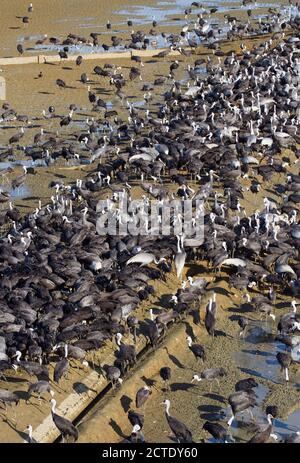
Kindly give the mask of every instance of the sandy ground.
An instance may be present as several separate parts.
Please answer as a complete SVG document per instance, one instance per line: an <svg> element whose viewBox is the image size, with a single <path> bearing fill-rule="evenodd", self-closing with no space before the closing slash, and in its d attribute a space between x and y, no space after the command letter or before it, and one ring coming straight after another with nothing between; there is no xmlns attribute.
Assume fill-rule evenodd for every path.
<svg viewBox="0 0 300 463"><path fill-rule="evenodd" d="M158 7L158 0L143 0L84 0L84 9L81 1L75 0L35 0L33 4L34 10L31 14L26 11L30 2L26 0L1 0L0 36L1 34L0 56L5 57L18 56L16 48L18 42L28 49L24 55L32 54L32 48L37 40L43 38L46 33L50 37L66 38L69 33L87 37L92 32L101 33L100 41L109 44L111 35L115 33L127 40L132 29L126 25L128 19L133 20L133 29L147 31L152 27L151 23L154 18L158 22L157 33L179 31L178 20L184 20L184 9L192 3L187 0L180 0L165 2L163 7L164 11L169 11L167 28L160 22L162 7ZM255 15L255 7L250 4L248 8L240 8L236 2L222 0L203 7L221 6L220 11L215 14L215 18L223 18L229 11L239 18L247 19L247 9L252 8ZM268 0L267 5L289 5L288 0ZM259 7L259 14L265 14L268 9L265 2L257 1L256 3ZM109 19L113 26L109 32L106 28L106 24ZM194 8L189 19L195 18L198 11ZM29 17L29 24L23 24L22 19L25 16ZM118 13L124 10L129 12L123 15ZM176 13L173 13L175 7Z"/></svg>
<svg viewBox="0 0 300 463"><path fill-rule="evenodd" d="M12 56L17 56L16 43L22 43L25 38L25 44L32 45L37 40L46 34L49 36L65 37L70 33L87 36L92 32L97 32L104 33L106 30L106 23L109 19L113 25L113 22L127 21L127 18L113 13L123 9L128 5L142 5L145 3L141 0L100 0L85 0L83 5L79 0L69 0L61 2L60 0L36 0L32 2L34 9L33 13L28 13L27 9L30 2L26 0L1 0L1 17L0 21L1 41L1 56L5 57ZM25 15L29 17L29 24L23 24L22 19ZM155 4L156 0L147 0L148 5Z"/></svg>
<svg viewBox="0 0 300 463"><path fill-rule="evenodd" d="M159 443L172 442L172 435L165 418L162 402L167 397L171 402L171 414L185 423L191 431L196 443L211 437L201 428L206 420L218 420L225 428L230 412L227 398L234 390L235 382L253 375L259 384L258 392L260 405L258 414L268 405L279 405L279 417L283 422L291 412L299 406L299 393L294 391L300 379L300 369L295 365L292 371L292 379L289 385L285 384L278 365L272 365L272 372L269 377L267 371L261 370L259 364L261 356L267 356L264 343L253 344L249 341L251 337L246 336L245 340L240 340L238 327L233 318L249 309L240 292L228 288L226 275L221 276L217 276L215 282L210 283L209 290L216 292L219 309L216 336L214 340L208 336L203 325L195 324L194 317L187 317L185 323L170 330L169 336L153 356L149 356L133 373L117 393L112 393L102 401L84 418L79 426L80 437L78 442L119 442L129 436L132 428L127 418L129 408L145 415L145 424L143 429L146 441ZM220 386L206 382L191 384L191 380L194 374L198 374L205 368L222 367L227 371L227 376L220 380ZM186 335L192 336L193 340L203 345L207 353L207 359L204 365L196 362L186 343ZM135 408L135 395L138 389L145 385L150 386L152 393L145 406L141 409ZM257 328L266 333L275 333L275 326L261 321L255 313L246 314ZM235 425L229 433L238 442L244 442L255 433L250 429L238 430ZM172 373L169 392L166 391L159 373L160 367L170 366ZM251 350L253 371L249 369L250 364L237 364L236 353ZM188 269L187 275L208 276L208 272L202 267L195 265ZM276 315L282 314L289 306L286 298L280 299L282 310L275 310ZM212 293L208 293L201 303L200 314L203 319L208 296ZM277 351L274 345L272 356ZM268 368L269 359L264 367Z"/></svg>
<svg viewBox="0 0 300 463"><path fill-rule="evenodd" d="M126 103L142 105L138 107L139 114L144 118L146 109L150 109L150 114L155 116L155 111L161 99L161 95L171 87L172 83L169 79L164 85L155 86L151 92L153 99L149 104L144 105L144 92L141 87L146 83L153 83L155 78L167 75L173 57L162 59L152 58L144 60L145 67L141 69L143 82L127 81L124 91L126 97L123 102L116 96L114 88L110 85L108 78L97 76L92 72L98 61L85 61L79 68L73 63L69 62L37 65L31 64L23 66L5 66L3 73L7 82L7 100L20 116L26 114L29 118L29 124L15 121L5 124L1 133L0 145L7 145L9 138L20 131L23 125L25 133L19 144L21 146L33 143L33 138L43 128L44 132L43 141L47 140L50 136L57 136L57 132L66 136L71 140L75 140L78 135L87 129L87 119L91 123L93 118L100 121L104 120L104 112L92 112L92 106L88 100L88 91L87 86L79 81L80 75L85 72L90 80L89 84L92 92L102 99L118 112L118 117L126 122L128 115ZM74 165L73 160L69 166L64 160L59 159L55 164L46 168L37 168L37 175L28 175L25 184L27 191L13 192L13 201L15 206L26 212L37 207L39 198L45 203L54 192L49 187L49 183L54 180L75 182L77 178L84 178L87 174L95 169L96 165ZM177 58L180 64L174 75L178 80L187 78L186 67L196 59L208 56L207 48L199 47L196 53L189 57L181 56ZM114 60L114 65L118 68L118 72L122 72L127 80L131 65L135 64L127 59ZM62 116L68 115L70 104L76 105L73 121L70 125L62 129L59 124ZM222 49L227 53L235 49L239 49L239 44L232 42L223 42ZM32 158L24 156L24 152L14 145L14 155L12 159L18 160ZM254 38L244 42L249 48L260 43L262 38ZM69 88L59 89L55 83L57 78L63 79ZM12 179L22 173L22 168L16 166L8 179ZM57 117L49 119L48 114L49 105L54 106ZM0 160L5 162L11 159L1 156L0 150ZM46 119L41 114L44 109L47 114ZM100 62L100 66L104 66L105 62ZM42 71L42 78L37 77ZM250 203L254 201L250 195ZM215 59L210 51L211 58ZM1 210L6 210L4 205ZM124 145L123 150L127 151Z"/></svg>
<svg viewBox="0 0 300 463"><path fill-rule="evenodd" d="M207 438L201 428L204 421L213 413L227 407L226 399L237 380L249 376L249 372L242 371L239 362L235 360L234 353L243 350L243 342L237 339L237 324L229 320L232 315L246 310L241 293L230 294L225 275L223 272L210 287L216 291L219 308L218 326L219 334L215 339L213 345L202 327L195 325L189 316L185 325L170 334L170 339L155 355L148 358L142 366L143 370L138 369L111 401L100 402L100 410L95 415L89 414L80 426L80 441L119 441L131 431L126 415L128 399L134 400L136 389L149 381L155 381L152 395L146 408L146 420L145 431L146 439L154 442L169 441L169 432L160 403L165 394L161 392L161 383L158 376L159 367L169 365L172 369L172 390L168 395L171 401L171 413L183 420L191 429L196 440ZM40 113L51 105L55 106L57 114L64 115L68 113L70 102L78 107L74 117L74 121L83 121L92 117L103 119L103 115L93 113L87 97L87 86L79 82L79 75L85 71L91 80L91 87L101 98L111 102L121 118L125 119L127 114L106 79L93 76L92 71L97 61L84 62L80 69L67 62L51 65L8 66L3 69L8 88L7 99L19 114L28 114L31 124L26 126L23 142L28 143L42 126L45 130L45 138L58 130L59 119L43 119ZM0 24L3 50L0 55L7 56L15 55L15 45L20 34L29 33L35 35L47 33L63 35L71 30L76 33L73 19L66 23L56 21L62 17L68 17L67 2L42 0L34 2L35 18L31 21L27 32L16 15L25 15L28 2L15 0L1 0L5 7L1 13ZM53 192L48 186L51 179L59 179L69 183L85 176L96 166L66 166L62 163L38 171L38 175L28 175L26 186L31 194L25 198L16 198L13 203L23 212L31 210L37 206L39 198L46 203ZM221 392L214 389L208 396L209 385L191 387L190 382L194 369L192 356L184 342L185 332L192 333L207 349L208 358L206 366L224 366L228 371L228 375L221 384ZM14 411L9 408L7 421L0 422L0 442L21 442L25 435L23 431L29 423L35 428L49 412L49 400L27 404L23 399L18 407L17 422L13 421ZM296 367L291 370L291 384L286 386L278 375L279 366L275 366L274 376L270 378L260 377L259 382L270 389L265 402L279 405L283 418L298 404L298 394L293 393L298 380ZM265 195L281 203L282 199L275 190L275 185L282 183L281 175L274 175L272 182L263 182L261 191L256 196L248 191L241 203L248 213L261 206ZM155 282L157 296L140 307L137 314L141 320L148 316L150 307L164 307L164 296L174 294L179 284L173 274L167 283ZM85 2L85 17L95 16L95 3L101 26L108 20L107 11L118 9L123 2L114 0L97 2L90 0ZM142 72L144 82L153 82L155 77L166 74L172 60L168 58L162 61L151 59L145 61L146 65ZM86 374L83 370L72 369L68 381L64 382L62 390L54 386L59 404ZM22 398L26 399L27 382L25 377L13 372L8 383L0 380L0 386L19 392ZM176 74L177 79L185 78L185 68L190 61L207 55L207 50L200 46L193 58L179 57L181 65ZM141 101L143 97L142 83L126 84L125 92L129 101ZM18 131L23 124L12 122L1 134L0 144L5 144L10 136ZM212 276L205 264L199 264L186 268L191 275ZM154 109L162 93L171 86L169 82L164 86L155 88L149 109ZM126 79L132 63L127 60L117 60L114 65L121 67ZM72 1L72 18L80 18L82 14L80 2ZM290 300L283 296L278 311L278 316L289 307ZM54 84L57 78L63 78L71 88L61 90ZM103 358L117 348L110 343L101 352ZM260 343L254 346L258 360L266 347ZM223 45L225 52L238 48L239 44L231 42ZM76 122L65 129L68 133L79 134ZM261 42L261 38L245 41L248 47ZM20 174L21 168L15 168L11 178ZM250 178L241 182L247 189L250 184ZM45 2L48 7L48 17L44 18ZM278 155L285 154L295 161L289 151ZM16 159L21 159L20 152L16 152ZM255 168L249 175L257 176ZM253 313L253 319L258 321L258 316ZM41 70L44 77L37 78ZM140 191L136 189L134 194L138 195ZM291 170L296 171L295 164ZM178 344L174 343L178 337Z"/></svg>

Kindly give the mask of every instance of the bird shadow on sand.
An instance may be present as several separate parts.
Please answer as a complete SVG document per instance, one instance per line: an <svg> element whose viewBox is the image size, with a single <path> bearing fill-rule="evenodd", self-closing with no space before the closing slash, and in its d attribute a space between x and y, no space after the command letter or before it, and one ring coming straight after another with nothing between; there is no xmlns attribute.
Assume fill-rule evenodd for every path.
<svg viewBox="0 0 300 463"><path fill-rule="evenodd" d="M271 381L275 384L284 384L283 382L277 381L275 380L273 376L268 376L251 369L247 368L241 368L240 366L240 370L248 375L253 376Z"/></svg>
<svg viewBox="0 0 300 463"><path fill-rule="evenodd" d="M212 292L216 292L214 293L218 294L229 297L233 295L233 293L221 287L217 286L215 287L214 287L208 289Z"/></svg>
<svg viewBox="0 0 300 463"><path fill-rule="evenodd" d="M213 400L218 401L222 403L226 403L226 399L222 396L218 394L212 393L207 393L202 396L208 398L209 398Z"/></svg>
<svg viewBox="0 0 300 463"><path fill-rule="evenodd" d="M9 427L18 434L21 438L29 443L30 442L28 434L24 431L18 430L16 426L17 425L13 423L13 421L6 419L4 420ZM32 439L31 443L36 443L36 440Z"/></svg>
<svg viewBox="0 0 300 463"><path fill-rule="evenodd" d="M3 384L10 383L24 383L28 382L28 380L24 378L20 378L9 376L5 376L5 377L7 381L2 380L4 381Z"/></svg>
<svg viewBox="0 0 300 463"><path fill-rule="evenodd" d="M228 336L224 331L220 330L215 330L214 335L214 337L224 337Z"/></svg>
<svg viewBox="0 0 300 463"><path fill-rule="evenodd" d="M191 337L193 342L195 342L197 338L195 334L194 333L192 326L187 322L184 322L186 334Z"/></svg>
<svg viewBox="0 0 300 463"><path fill-rule="evenodd" d="M174 355L170 354L167 348L165 348L167 352L167 354L169 358L175 366L176 366L181 369L184 369L185 367Z"/></svg>
<svg viewBox="0 0 300 463"><path fill-rule="evenodd" d="M124 439L128 437L126 434L124 434L122 430L115 420L111 419L110 418L109 424L116 434Z"/></svg>
<svg viewBox="0 0 300 463"><path fill-rule="evenodd" d="M248 354L259 356L268 357L274 357L274 354L270 352L261 351L257 350L245 349L241 349L241 352Z"/></svg>
<svg viewBox="0 0 300 463"><path fill-rule="evenodd" d="M207 421L220 421L224 419L224 416L218 413L213 413L214 412L210 413L201 413L200 416L201 419Z"/></svg>
<svg viewBox="0 0 300 463"><path fill-rule="evenodd" d="M215 413L213 414L220 413L221 409L223 408L218 405L208 404L202 404L204 405L200 405L197 407L198 411L202 412Z"/></svg>
<svg viewBox="0 0 300 463"><path fill-rule="evenodd" d="M235 306L233 306L227 309L230 313L231 312L239 314L244 313L253 312L253 309L251 305L247 303L243 303L243 304Z"/></svg>
<svg viewBox="0 0 300 463"><path fill-rule="evenodd" d="M172 383L170 386L170 388L172 392L181 391L186 391L195 387L195 385L188 383Z"/></svg>
<svg viewBox="0 0 300 463"><path fill-rule="evenodd" d="M194 324L199 326L201 321L200 314L200 310L194 309L189 312L189 316L190 314L193 318L193 322Z"/></svg>
<svg viewBox="0 0 300 463"><path fill-rule="evenodd" d="M120 400L121 405L125 413L127 413L131 406L132 400L131 398L125 395L123 395Z"/></svg>
<svg viewBox="0 0 300 463"><path fill-rule="evenodd" d="M156 385L157 381L150 378L148 378L144 376L141 377L141 378L145 383L148 387L154 387L152 386Z"/></svg>
<svg viewBox="0 0 300 463"><path fill-rule="evenodd" d="M81 394L88 393L90 391L96 393L98 392L94 389L87 387L84 383L80 382L75 382L73 385L73 389L76 393L80 395Z"/></svg>

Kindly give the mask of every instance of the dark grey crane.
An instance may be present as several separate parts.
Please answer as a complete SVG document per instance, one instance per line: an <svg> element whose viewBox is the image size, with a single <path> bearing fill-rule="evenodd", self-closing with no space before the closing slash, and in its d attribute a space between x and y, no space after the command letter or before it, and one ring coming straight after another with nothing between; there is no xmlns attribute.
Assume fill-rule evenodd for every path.
<svg viewBox="0 0 300 463"><path fill-rule="evenodd" d="M220 387L219 379L225 377L227 374L226 370L222 367L219 368L212 368L204 370L200 373L200 377L199 375L194 375L191 382L197 381L199 382L203 380L207 380L207 381L211 382L210 389L211 393L212 383L215 379L219 387Z"/></svg>
<svg viewBox="0 0 300 463"><path fill-rule="evenodd" d="M201 360L203 364L206 358L204 347L202 345L195 343L192 342L192 338L189 336L187 336L186 341L187 339L189 349L190 349L194 356L196 360L197 361Z"/></svg>
<svg viewBox="0 0 300 463"><path fill-rule="evenodd" d="M47 392L47 393L51 394L52 398L54 396L54 392L51 388L50 384L48 381L40 380L35 383L30 383L28 389L28 396L27 403L28 403L31 396L34 393L38 394L38 399L41 400L41 395Z"/></svg>
<svg viewBox="0 0 300 463"><path fill-rule="evenodd" d="M56 405L56 401L55 399L51 399L51 406L52 404L51 412L52 418L55 425L61 434L63 438L64 443L64 439L69 437L70 436L74 438L75 443L78 439L78 431L76 427L72 424L72 422L65 418L59 415L55 412Z"/></svg>
<svg viewBox="0 0 300 463"><path fill-rule="evenodd" d="M190 431L186 426L185 424L180 421L176 418L170 415L169 411L170 407L170 401L166 398L162 403L165 407L165 415L169 426L171 430L176 438L178 443L192 443L193 441L192 435Z"/></svg>
<svg viewBox="0 0 300 463"><path fill-rule="evenodd" d="M148 399L151 394L151 391L149 387L148 386L144 386L137 391L135 401L136 404L136 408L140 408L144 406Z"/></svg>
<svg viewBox="0 0 300 463"><path fill-rule="evenodd" d="M206 421L203 426L203 429L213 436L213 438L219 441L226 443L227 433L227 431L221 424L208 421Z"/></svg>
<svg viewBox="0 0 300 463"><path fill-rule="evenodd" d="M144 424L144 415L143 415L132 410L129 410L128 413L128 419L132 426L139 425L140 427L140 429L142 429Z"/></svg>
<svg viewBox="0 0 300 463"><path fill-rule="evenodd" d="M65 353L64 351L65 357L58 362L56 364L54 370L54 381L59 384L60 379L64 376L65 378L67 374L69 369L69 362L67 357L68 355L68 346L69 345L65 344Z"/></svg>
<svg viewBox="0 0 300 463"><path fill-rule="evenodd" d="M251 391L239 391L230 395L228 399L232 411L232 415L228 422L229 427L232 423L235 418L236 414L244 411L248 410L252 417L252 413L250 409L251 408L257 405L255 392Z"/></svg>
<svg viewBox="0 0 300 463"><path fill-rule="evenodd" d="M171 368L169 367L162 367L160 370L160 376L163 380L165 384L165 389L168 391L170 391L170 386L169 382L171 378Z"/></svg>

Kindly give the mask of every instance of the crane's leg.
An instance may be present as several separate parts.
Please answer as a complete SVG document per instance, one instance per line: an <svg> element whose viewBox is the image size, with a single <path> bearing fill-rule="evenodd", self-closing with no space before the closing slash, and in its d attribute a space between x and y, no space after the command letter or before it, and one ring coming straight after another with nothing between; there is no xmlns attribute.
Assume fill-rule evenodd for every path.
<svg viewBox="0 0 300 463"><path fill-rule="evenodd" d="M285 379L288 383L289 381L289 379L288 368L285 368Z"/></svg>
<svg viewBox="0 0 300 463"><path fill-rule="evenodd" d="M252 412L250 408L248 408L248 412L250 416L251 420L254 420L254 417Z"/></svg>
<svg viewBox="0 0 300 463"><path fill-rule="evenodd" d="M230 419L229 419L227 423L229 427L230 427L235 418L234 414L233 413Z"/></svg>

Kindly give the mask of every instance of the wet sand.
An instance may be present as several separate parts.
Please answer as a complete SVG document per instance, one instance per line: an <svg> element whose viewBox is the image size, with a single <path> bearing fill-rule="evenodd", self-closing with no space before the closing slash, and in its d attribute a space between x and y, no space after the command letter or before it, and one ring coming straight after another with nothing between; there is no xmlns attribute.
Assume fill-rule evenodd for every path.
<svg viewBox="0 0 300 463"><path fill-rule="evenodd" d="M110 43L110 35L116 34L127 39L132 29L137 30L149 31L153 18L158 22L157 33L178 31L184 20L184 9L192 3L188 0L167 1L162 5L156 0L149 0L145 2L141 0L85 0L83 9L82 3L77 0L69 0L62 2L58 0L35 0L33 4L34 10L31 14L27 12L29 2L25 0L1 0L1 6L0 29L1 33L0 56L5 57L18 56L16 47L19 42L28 49L23 56L32 54L32 48L37 40L43 38L46 33L50 37L66 38L69 33L87 37L92 32L100 32L100 42ZM205 3L203 7L218 6L220 11L215 14L214 18L223 18L226 13L233 12L235 16L247 19L247 9L252 7L255 13L266 14L269 6L278 5L289 5L288 1L269 0L265 2L261 1L256 2L258 10L252 5L241 8L238 1L219 1L209 5ZM25 16L29 16L29 24L23 24L21 19ZM106 23L109 19L113 28L107 32ZM128 28L127 23L128 18L134 21L133 27ZM191 17L196 17L197 11L194 7ZM159 22L167 22L167 28Z"/></svg>

